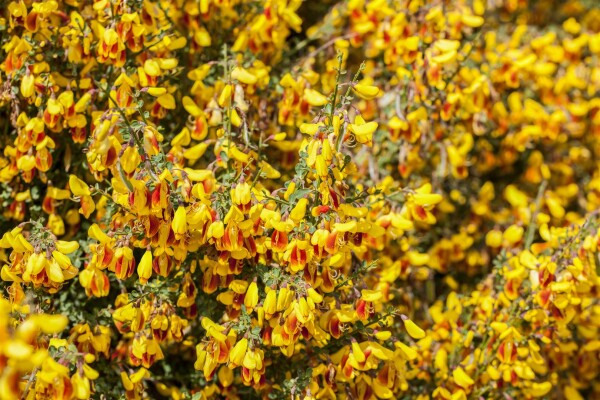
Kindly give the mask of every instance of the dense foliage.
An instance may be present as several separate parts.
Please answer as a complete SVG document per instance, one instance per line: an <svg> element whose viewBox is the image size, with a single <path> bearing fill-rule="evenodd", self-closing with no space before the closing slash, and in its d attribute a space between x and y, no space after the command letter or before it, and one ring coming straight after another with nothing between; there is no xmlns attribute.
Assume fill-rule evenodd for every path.
<svg viewBox="0 0 600 400"><path fill-rule="evenodd" d="M431 399L442 400L533 398L600 399L600 235L597 211L600 206L600 9L595 1L459 0L369 0L330 1L270 0L0 0L0 399Z"/></svg>

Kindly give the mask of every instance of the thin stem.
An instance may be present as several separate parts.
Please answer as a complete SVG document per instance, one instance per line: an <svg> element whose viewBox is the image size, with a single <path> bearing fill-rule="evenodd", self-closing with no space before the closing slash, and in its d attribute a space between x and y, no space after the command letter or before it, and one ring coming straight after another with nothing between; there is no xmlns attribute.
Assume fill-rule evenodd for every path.
<svg viewBox="0 0 600 400"><path fill-rule="evenodd" d="M138 136L135 130L123 110L118 104L115 99L111 96L107 84L105 92L109 100L114 104L115 108L119 113L121 117L124 121L130 133L134 139L138 147L140 152L145 156L145 159L149 160L149 157L145 151L144 146L142 140ZM151 174L155 179L155 180L159 181L158 175L155 169L153 164L150 162L148 162Z"/></svg>
<svg viewBox="0 0 600 400"><path fill-rule="evenodd" d="M539 213L541 206L541 201L546 189L548 181L544 180L539 187L535 202L535 209L534 213L531 218L529 226L527 230L525 244L525 249L529 249L532 244L534 237L535 231L537 226L536 221L537 216Z"/></svg>
<svg viewBox="0 0 600 400"><path fill-rule="evenodd" d="M23 393L21 397L21 399L27 399L30 389L35 379L37 373L39 369L37 366L33 371L31 371L29 379Z"/></svg>
<svg viewBox="0 0 600 400"><path fill-rule="evenodd" d="M336 76L336 82L333 94L330 112L329 115L329 122L330 126L333 126L333 117L335 112L338 92L339 88L342 68L343 60L343 54L339 51L338 56L338 64Z"/></svg>

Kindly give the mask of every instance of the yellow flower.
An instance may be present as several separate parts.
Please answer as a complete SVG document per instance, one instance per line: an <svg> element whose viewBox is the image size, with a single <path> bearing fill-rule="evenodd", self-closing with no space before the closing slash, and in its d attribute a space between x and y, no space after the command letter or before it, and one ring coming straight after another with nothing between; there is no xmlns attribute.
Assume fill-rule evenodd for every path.
<svg viewBox="0 0 600 400"><path fill-rule="evenodd" d="M349 125L350 132L354 133L356 140L360 143L365 144L368 146L372 146L373 134L377 129L379 123L373 122L367 122L360 116L356 116L354 123Z"/></svg>
<svg viewBox="0 0 600 400"><path fill-rule="evenodd" d="M353 88L354 92L360 97L367 100L370 100L376 97L379 93L379 89L375 86L359 84L357 84L353 86Z"/></svg>
<svg viewBox="0 0 600 400"><path fill-rule="evenodd" d="M240 366L244 361L245 356L248 348L248 339L243 338L236 343L236 345L232 349L229 356L230 367L233 368Z"/></svg>
<svg viewBox="0 0 600 400"><path fill-rule="evenodd" d="M468 388L475 383L471 377L460 367L457 367L452 373L453 378L456 384L466 389Z"/></svg>
<svg viewBox="0 0 600 400"><path fill-rule="evenodd" d="M425 331L416 325L412 320L405 316L402 316L403 322L404 320L404 325L408 333L412 338L417 339L421 339L425 337L426 336Z"/></svg>
<svg viewBox="0 0 600 400"><path fill-rule="evenodd" d="M308 104L312 106L316 106L317 107L326 105L328 100L326 96L323 95L317 91L312 89L306 88L304 91L304 97Z"/></svg>
<svg viewBox="0 0 600 400"><path fill-rule="evenodd" d="M152 264L152 255L151 251L147 250L142 257L138 265L137 270L138 275L140 283L145 284L147 283L152 274L153 267Z"/></svg>
<svg viewBox="0 0 600 400"><path fill-rule="evenodd" d="M187 230L187 218L186 211L185 207L180 205L177 209L171 223L171 227L176 236L177 237L181 237L186 234Z"/></svg>

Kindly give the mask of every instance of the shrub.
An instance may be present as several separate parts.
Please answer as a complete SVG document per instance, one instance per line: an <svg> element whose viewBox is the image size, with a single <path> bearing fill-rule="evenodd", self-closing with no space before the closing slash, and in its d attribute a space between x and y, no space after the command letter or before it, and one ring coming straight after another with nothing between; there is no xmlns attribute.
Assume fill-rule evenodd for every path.
<svg viewBox="0 0 600 400"><path fill-rule="evenodd" d="M0 399L172 398L361 399L597 398L600 313L598 208L600 201L600 10L592 2L462 1L374 1L110 0L0 1L0 119L3 131L0 135L0 232Z"/></svg>

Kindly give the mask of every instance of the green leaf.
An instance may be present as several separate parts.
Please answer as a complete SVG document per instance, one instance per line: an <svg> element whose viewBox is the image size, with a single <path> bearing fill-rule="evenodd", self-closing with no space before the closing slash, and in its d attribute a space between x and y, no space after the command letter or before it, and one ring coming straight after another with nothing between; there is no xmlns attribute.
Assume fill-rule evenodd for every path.
<svg viewBox="0 0 600 400"><path fill-rule="evenodd" d="M299 200L304 197L311 192L311 189L297 189L291 194L289 198L289 202L290 204L294 204Z"/></svg>

